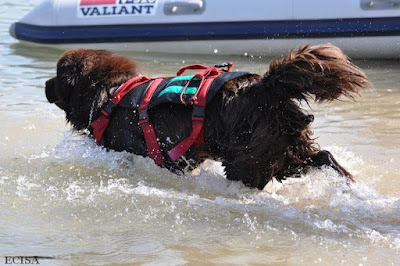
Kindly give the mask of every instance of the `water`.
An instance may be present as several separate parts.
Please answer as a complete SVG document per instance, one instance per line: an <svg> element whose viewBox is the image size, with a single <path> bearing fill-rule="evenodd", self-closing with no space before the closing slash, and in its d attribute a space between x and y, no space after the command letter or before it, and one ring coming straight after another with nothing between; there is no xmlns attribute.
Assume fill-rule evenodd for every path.
<svg viewBox="0 0 400 266"><path fill-rule="evenodd" d="M358 183L347 185L345 180L329 169L315 170L299 179L290 179L281 185L275 182L262 191L252 190L239 183L226 181L220 164L208 160L196 174L179 177L155 166L151 160L124 153L108 152L87 139L71 131L64 121L63 113L54 106L47 103L44 94L44 82L55 73L56 61L62 51L56 49L42 48L19 43L8 36L8 27L36 4L40 0L24 1L3 0L0 10L0 263L5 263L4 255L53 256L55 258L39 260L42 265L99 264L166 264L170 265L193 264L290 264L399 265L400 239L400 97L400 61L358 61L373 83L376 89L365 92L355 103L348 100L312 107L315 116L314 131L321 146L332 151L341 163L355 175ZM161 55L148 53L143 55L124 52L126 56L137 58L149 75L165 75L185 64L202 62L208 64L232 60L236 62L236 68L263 73L270 59L254 57L224 57L217 54L206 56Z"/></svg>

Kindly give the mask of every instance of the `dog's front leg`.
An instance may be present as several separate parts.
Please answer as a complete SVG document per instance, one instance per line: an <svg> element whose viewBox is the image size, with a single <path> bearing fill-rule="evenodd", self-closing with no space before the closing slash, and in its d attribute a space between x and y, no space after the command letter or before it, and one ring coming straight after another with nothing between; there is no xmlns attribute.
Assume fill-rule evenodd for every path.
<svg viewBox="0 0 400 266"><path fill-rule="evenodd" d="M354 178L353 177L345 168L340 165L329 151L323 150L318 152L318 153L311 157L312 163L311 165L315 167L328 166L332 168L338 172L341 176L344 176L348 178L352 181L355 182Z"/></svg>
<svg viewBox="0 0 400 266"><path fill-rule="evenodd" d="M251 167L245 167L242 165L233 164L233 163L224 162L223 165L225 168L226 177L228 180L237 181L241 181L247 186L253 188L257 188L260 190L262 190L268 182L268 180L262 178L262 176L254 169L249 168Z"/></svg>

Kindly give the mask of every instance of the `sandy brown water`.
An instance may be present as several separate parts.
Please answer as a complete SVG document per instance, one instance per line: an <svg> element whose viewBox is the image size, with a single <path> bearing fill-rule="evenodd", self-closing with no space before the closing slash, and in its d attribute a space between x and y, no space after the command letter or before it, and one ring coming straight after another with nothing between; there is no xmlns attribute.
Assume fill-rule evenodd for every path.
<svg viewBox="0 0 400 266"><path fill-rule="evenodd" d="M197 264L272 264L307 265L312 264L335 265L399 265L400 235L400 61L355 61L364 69L374 85L374 90L368 90L355 102L345 100L311 107L315 116L314 131L322 147L331 151L343 165L355 175L357 182L348 186L345 180L329 169L311 171L299 179L290 179L281 184L274 182L263 191L251 190L238 183L227 181L219 164L210 161L201 166L199 175L177 176L155 166L151 160L124 153L108 152L98 146L91 140L73 132L65 123L63 113L54 106L47 103L44 93L44 82L55 74L55 64L62 51L19 43L8 35L8 26L40 1L36 0L20 2L6 0L0 7L0 265L6 255L39 256L54 256L53 260L43 259L39 262L44 265L155 264L168 265ZM180 55L138 54L125 52L122 54L137 59L150 76L169 75L183 65L193 63L212 64L227 61L235 61L235 69L264 73L270 59L257 57L197 56Z"/></svg>

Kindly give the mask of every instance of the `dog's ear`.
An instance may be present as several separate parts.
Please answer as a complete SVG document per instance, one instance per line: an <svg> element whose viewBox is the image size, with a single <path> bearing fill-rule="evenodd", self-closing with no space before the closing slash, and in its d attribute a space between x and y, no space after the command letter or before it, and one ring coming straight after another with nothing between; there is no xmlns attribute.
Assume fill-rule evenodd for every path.
<svg viewBox="0 0 400 266"><path fill-rule="evenodd" d="M76 49L69 51L65 52L60 58L57 64L57 79L55 80L54 87L55 92L57 95L58 99L68 104L68 100L70 97L70 95L75 93L76 87L82 74L83 54L83 49Z"/></svg>
<svg viewBox="0 0 400 266"><path fill-rule="evenodd" d="M76 57L77 52L78 51L75 50L64 53L62 56L59 60L57 66L57 75L64 84L65 85L69 87L74 87L77 83L77 81L79 77L81 61L77 58Z"/></svg>

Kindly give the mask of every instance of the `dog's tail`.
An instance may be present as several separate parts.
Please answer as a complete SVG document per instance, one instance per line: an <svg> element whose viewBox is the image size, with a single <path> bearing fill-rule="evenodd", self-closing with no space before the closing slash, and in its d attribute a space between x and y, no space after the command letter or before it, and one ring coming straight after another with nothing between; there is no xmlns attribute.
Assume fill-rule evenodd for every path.
<svg viewBox="0 0 400 266"><path fill-rule="evenodd" d="M271 62L269 70L264 76L263 81L268 88L273 92L274 96L281 98L293 98L307 101L312 97L316 102L331 101L343 95L353 99L353 95L357 95L361 89L372 87L363 71L351 62L345 54L337 47L329 43L324 45L312 46L304 45L297 50L293 50L284 57L275 59Z"/></svg>

